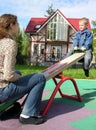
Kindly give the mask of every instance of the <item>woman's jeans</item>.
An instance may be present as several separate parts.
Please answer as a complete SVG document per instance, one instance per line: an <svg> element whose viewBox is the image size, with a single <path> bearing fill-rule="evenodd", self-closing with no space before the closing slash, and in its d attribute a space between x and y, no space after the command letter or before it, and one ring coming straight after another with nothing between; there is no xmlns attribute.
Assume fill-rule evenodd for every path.
<svg viewBox="0 0 96 130"><path fill-rule="evenodd" d="M83 60L82 59L79 61L83 61L83 68L84 70L88 70L90 66L93 56L92 51L91 49L87 50L86 50ZM71 52L67 53L66 57L64 58L66 58L72 55L73 53L73 51L69 51Z"/></svg>
<svg viewBox="0 0 96 130"><path fill-rule="evenodd" d="M37 74L32 74L22 77L18 80L9 84L6 88L4 88L0 89L0 101L3 102L9 100L15 100L19 99L25 95L26 94L28 94L27 98L22 111L22 114L29 116L38 116L40 113L40 108L42 97L43 90L46 82L45 76L42 74L41 73L39 74L35 73Z"/></svg>

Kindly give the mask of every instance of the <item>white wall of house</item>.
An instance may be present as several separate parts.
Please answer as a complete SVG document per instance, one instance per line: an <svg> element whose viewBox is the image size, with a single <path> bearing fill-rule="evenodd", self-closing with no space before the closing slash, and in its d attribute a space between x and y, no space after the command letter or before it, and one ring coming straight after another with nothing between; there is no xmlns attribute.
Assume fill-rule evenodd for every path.
<svg viewBox="0 0 96 130"><path fill-rule="evenodd" d="M65 18L61 15L59 14L55 14L57 15L52 18L54 19L51 19L47 25L40 30L38 34L34 35L31 36L32 41L31 46L31 61L32 61L37 58L36 57L37 55L40 56L41 54L41 50L44 45L46 46L46 54L52 54L52 52L53 46L56 50L56 54L58 49L58 51L59 51L62 56L66 55L67 51L70 52L68 51L72 50L73 46L72 41L73 43L73 38L76 32L68 23Z"/></svg>

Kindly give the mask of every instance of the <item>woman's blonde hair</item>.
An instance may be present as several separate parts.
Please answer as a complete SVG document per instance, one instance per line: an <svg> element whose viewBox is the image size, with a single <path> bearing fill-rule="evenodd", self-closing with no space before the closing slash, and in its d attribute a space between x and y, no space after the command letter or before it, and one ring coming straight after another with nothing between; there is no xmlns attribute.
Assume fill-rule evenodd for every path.
<svg viewBox="0 0 96 130"><path fill-rule="evenodd" d="M2 14L4 15L0 16L0 39L5 38L3 37L8 37L8 31L10 28L10 24L16 24L17 20L17 16L10 14Z"/></svg>

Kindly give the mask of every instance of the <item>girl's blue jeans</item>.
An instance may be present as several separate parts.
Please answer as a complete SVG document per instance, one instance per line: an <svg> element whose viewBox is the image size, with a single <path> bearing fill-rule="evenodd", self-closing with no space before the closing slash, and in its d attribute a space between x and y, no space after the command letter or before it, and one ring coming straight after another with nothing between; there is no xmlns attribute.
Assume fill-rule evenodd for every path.
<svg viewBox="0 0 96 130"><path fill-rule="evenodd" d="M25 76L22 77L18 80L14 82L9 83L9 85L5 88L0 89L0 101L3 102L7 101L8 100L17 100L24 96L24 95L28 94L27 98L22 111L22 114L29 116L38 116L40 113L40 109L42 97L43 90L46 82L45 76L41 73L40 74L38 73L34 74L32 74Z"/></svg>

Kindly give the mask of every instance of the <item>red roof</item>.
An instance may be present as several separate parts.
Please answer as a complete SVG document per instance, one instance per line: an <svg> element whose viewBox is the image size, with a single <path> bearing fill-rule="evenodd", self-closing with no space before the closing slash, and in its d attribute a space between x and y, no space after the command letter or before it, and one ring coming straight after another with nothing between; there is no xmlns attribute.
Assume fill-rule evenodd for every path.
<svg viewBox="0 0 96 130"><path fill-rule="evenodd" d="M79 30L79 23L78 25L80 18L69 18L67 19L70 24L77 30ZM89 21L88 28L90 31L91 29L90 22Z"/></svg>
<svg viewBox="0 0 96 130"><path fill-rule="evenodd" d="M48 18L31 18L31 19L25 31L26 33L30 32L34 33L38 31L38 30L45 22L49 20L51 16ZM66 18L66 19L76 31L79 29L79 28L78 24L80 19L78 18ZM91 29L90 23L89 21L88 28L89 29ZM58 10L56 11L58 11L62 14L60 15L63 15L64 19L65 18L63 14ZM36 25L42 25L37 27L39 28L36 28Z"/></svg>
<svg viewBox="0 0 96 130"><path fill-rule="evenodd" d="M38 30L34 27L36 27L36 25L41 25L42 26L47 19L48 18L31 18L31 19L28 25L27 26L26 30L24 31L28 33L29 32L36 32Z"/></svg>

